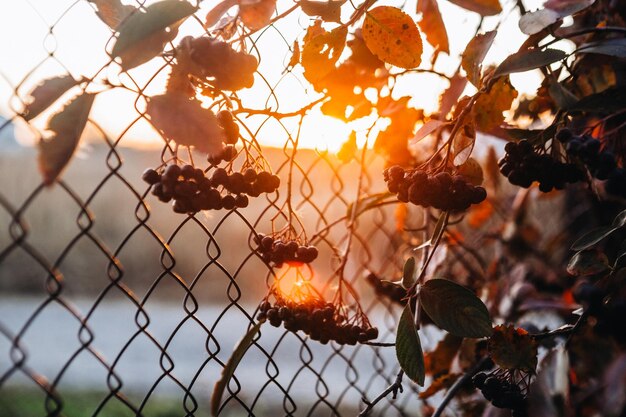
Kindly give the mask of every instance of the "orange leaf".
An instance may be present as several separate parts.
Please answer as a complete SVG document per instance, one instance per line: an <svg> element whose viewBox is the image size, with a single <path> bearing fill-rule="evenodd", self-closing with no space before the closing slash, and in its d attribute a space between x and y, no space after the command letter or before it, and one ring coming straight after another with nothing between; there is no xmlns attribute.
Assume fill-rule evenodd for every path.
<svg viewBox="0 0 626 417"><path fill-rule="evenodd" d="M467 75L467 79L475 86L478 87L480 83L482 63L495 38L496 32L495 30L484 34L480 34L473 38L467 45L465 50L462 55L462 60L461 64Z"/></svg>
<svg viewBox="0 0 626 417"><path fill-rule="evenodd" d="M457 373L452 374L446 374L439 377L434 380L428 388L419 394L419 399L427 399L438 393L440 391L449 389L456 381L461 375Z"/></svg>
<svg viewBox="0 0 626 417"><path fill-rule="evenodd" d="M537 350L536 343L524 329L516 328L512 325L499 325L493 328L493 333L488 343L489 354L494 362L503 369L512 370L520 370L528 372L534 372L537 365Z"/></svg>
<svg viewBox="0 0 626 417"><path fill-rule="evenodd" d="M452 142L452 153L454 156L453 164L457 166L463 165L469 158L473 150L476 136L474 128L471 124L466 124L457 132Z"/></svg>
<svg viewBox="0 0 626 417"><path fill-rule="evenodd" d="M335 65L345 47L347 32L347 27L341 26L329 32L322 28L322 24L321 20L316 20L314 24L309 27L305 36L301 56L301 63L304 68L304 77L318 89L318 82L325 78L329 73L335 69Z"/></svg>
<svg viewBox="0 0 626 417"><path fill-rule="evenodd" d="M268 25L276 8L276 0L239 0L239 17L246 27L252 30L258 30Z"/></svg>
<svg viewBox="0 0 626 417"><path fill-rule="evenodd" d="M502 77L494 84L489 92L480 96L475 103L473 110L473 115L477 130L485 131L489 131L500 126L504 120L503 112L510 109L513 100L517 97L518 93L512 85L507 77Z"/></svg>
<svg viewBox="0 0 626 417"><path fill-rule="evenodd" d="M368 48L380 59L386 63L407 69L415 68L420 64L423 47L419 31L415 23L410 16L398 8L389 6L379 6L367 12L362 29L363 38Z"/></svg>
<svg viewBox="0 0 626 417"><path fill-rule="evenodd" d="M458 352L462 342L463 338L448 333L437 345L434 350L425 354L425 366L426 372L436 378L440 375L449 372L451 364Z"/></svg>
<svg viewBox="0 0 626 417"><path fill-rule="evenodd" d="M399 233L400 232L404 231L406 219L408 214L408 209L406 204L398 204L395 211L396 229Z"/></svg>
<svg viewBox="0 0 626 417"><path fill-rule="evenodd" d="M329 0L325 1L309 0L301 0L299 4L303 12L309 16L318 16L326 22L333 22L340 23L341 11L341 7L347 0Z"/></svg>
<svg viewBox="0 0 626 417"><path fill-rule="evenodd" d="M416 13L421 13L422 17L419 23L419 26L426 36L427 41L435 48L438 48L439 50L449 54L449 45L447 32L436 0L418 0Z"/></svg>
<svg viewBox="0 0 626 417"><path fill-rule="evenodd" d="M481 227L484 223L490 219L493 214L494 210L492 203L487 200L485 200L477 205L473 205L468 216L468 223L471 227L476 228Z"/></svg>
<svg viewBox="0 0 626 417"><path fill-rule="evenodd" d="M483 16L488 16L495 15L501 12L502 8L498 0L449 0L453 3L461 7L474 12L478 13Z"/></svg>
<svg viewBox="0 0 626 417"><path fill-rule="evenodd" d="M99 18L112 29L116 29L122 21L137 9L133 6L129 5L123 5L120 0L88 0L92 3L96 5L97 9L96 13Z"/></svg>

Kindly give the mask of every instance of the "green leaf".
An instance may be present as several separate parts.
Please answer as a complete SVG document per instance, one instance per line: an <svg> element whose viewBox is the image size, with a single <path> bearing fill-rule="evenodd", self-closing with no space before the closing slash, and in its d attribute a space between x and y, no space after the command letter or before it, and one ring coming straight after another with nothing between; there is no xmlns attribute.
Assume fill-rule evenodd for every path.
<svg viewBox="0 0 626 417"><path fill-rule="evenodd" d="M413 316L409 305L407 305L403 311L398 324L395 347L398 362L406 375L420 386L424 386L425 374L425 369L423 353L419 337L413 320Z"/></svg>
<svg viewBox="0 0 626 417"><path fill-rule="evenodd" d="M572 111L584 111L594 113L610 113L623 110L626 106L626 87L612 87L601 92L584 97L566 110Z"/></svg>
<svg viewBox="0 0 626 417"><path fill-rule="evenodd" d="M620 228L625 226L626 224L626 210L620 212L615 218L612 224L613 228L614 227Z"/></svg>
<svg viewBox="0 0 626 417"><path fill-rule="evenodd" d="M588 53L599 54L618 57L626 58L626 38L617 38L613 39L609 39L597 42L594 42L581 45L577 50L576 53Z"/></svg>
<svg viewBox="0 0 626 417"><path fill-rule="evenodd" d="M147 7L145 12L136 12L125 19L118 29L119 36L111 52L112 56L121 59L123 69L127 70L149 61L163 50L166 43L172 41L178 33L178 27L183 20L195 12L196 8L186 1L176 0L164 0Z"/></svg>
<svg viewBox="0 0 626 417"><path fill-rule="evenodd" d="M575 251L579 251L587 249L596 244L608 236L620 227L599 227L589 231L579 238L572 244L571 249Z"/></svg>
<svg viewBox="0 0 626 417"><path fill-rule="evenodd" d="M572 275L577 276L586 276L598 274L606 271L610 269L607 256L603 253L595 250L585 250L576 253L571 259L567 267L567 272Z"/></svg>
<svg viewBox="0 0 626 417"><path fill-rule="evenodd" d="M22 116L26 121L30 121L44 111L73 86L77 85L77 81L70 75L64 75L50 78L43 80L30 91L23 111Z"/></svg>
<svg viewBox="0 0 626 417"><path fill-rule="evenodd" d="M420 304L435 323L439 327L457 336L477 338L490 336L492 332L492 323L487 309L483 302L470 290L452 281L444 279L431 279L421 287L419 295Z"/></svg>
<svg viewBox="0 0 626 417"><path fill-rule="evenodd" d="M412 287L415 282L415 277L416 263L414 257L410 256L406 261L403 268L403 274L401 284L405 289Z"/></svg>
<svg viewBox="0 0 626 417"><path fill-rule="evenodd" d="M560 50L552 49L528 49L513 54L507 57L496 69L493 77L497 77L513 73L523 72L542 67L564 59L567 55L566 53Z"/></svg>
<svg viewBox="0 0 626 417"><path fill-rule="evenodd" d="M247 350L252 344L263 322L259 322L250 328L235 348L232 354L224 366L220 379L216 383L211 398L211 414L214 416L218 414L220 402L224 392L238 365Z"/></svg>
<svg viewBox="0 0 626 417"><path fill-rule="evenodd" d="M86 125L93 102L96 94L83 93L70 101L60 112L53 115L48 122L47 130L52 132L52 136L47 139L43 139L39 144L38 164L43 177L43 181L45 185L49 185L53 183L67 165L74 153L76 149L83 131Z"/></svg>

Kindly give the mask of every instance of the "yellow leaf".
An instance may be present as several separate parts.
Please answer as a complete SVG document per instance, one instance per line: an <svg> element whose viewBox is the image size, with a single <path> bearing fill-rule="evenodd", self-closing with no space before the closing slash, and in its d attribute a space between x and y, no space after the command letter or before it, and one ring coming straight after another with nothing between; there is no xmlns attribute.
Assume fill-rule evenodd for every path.
<svg viewBox="0 0 626 417"><path fill-rule="evenodd" d="M489 92L480 96L477 100L473 110L473 116L478 130L485 131L489 131L500 126L504 120L503 111L509 110L514 99L517 97L518 93L511 84L508 77L502 77L494 84Z"/></svg>
<svg viewBox="0 0 626 417"><path fill-rule="evenodd" d="M391 6L379 6L366 13L362 31L364 41L368 48L380 59L385 62L398 67L408 69L414 68L420 65L423 48L419 30L411 17L399 9Z"/></svg>
<svg viewBox="0 0 626 417"><path fill-rule="evenodd" d="M335 65L341 54L346 44L347 28L342 26L328 32L321 26L321 21L317 20L313 25L308 28L304 40L301 56L301 63L304 68L304 77L319 90L322 90L315 85L335 69Z"/></svg>
<svg viewBox="0 0 626 417"><path fill-rule="evenodd" d="M422 17L419 23L419 27L426 36L427 41L435 48L441 51L449 54L449 45L447 32L436 0L418 0L417 7L417 13L421 13Z"/></svg>

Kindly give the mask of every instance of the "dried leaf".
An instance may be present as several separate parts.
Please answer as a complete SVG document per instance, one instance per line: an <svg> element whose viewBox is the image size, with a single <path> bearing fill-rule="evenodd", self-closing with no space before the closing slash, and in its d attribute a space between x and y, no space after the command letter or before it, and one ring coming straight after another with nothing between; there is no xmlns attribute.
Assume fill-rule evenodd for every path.
<svg viewBox="0 0 626 417"><path fill-rule="evenodd" d="M468 226L475 228L479 228L483 226L492 216L494 212L494 205L487 199L477 205L472 205L471 209L468 216Z"/></svg>
<svg viewBox="0 0 626 417"><path fill-rule="evenodd" d="M128 17L119 27L119 36L113 47L111 54L114 58L121 58L123 70L128 70L146 62L153 58L162 51L166 43L171 41L176 37L179 25L188 17L195 12L196 8L186 1L176 0L163 0L147 7L145 12L137 12Z"/></svg>
<svg viewBox="0 0 626 417"><path fill-rule="evenodd" d="M307 0L300 0L299 4L303 12L309 16L314 17L320 17L323 21L340 23L342 5L345 4L346 0L329 0L325 1Z"/></svg>
<svg viewBox="0 0 626 417"><path fill-rule="evenodd" d="M472 110L473 118L476 124L476 129L487 132L500 126L504 120L503 112L510 109L513 101L517 97L518 93L510 82L508 77L502 77L496 81L488 93L481 95L477 100Z"/></svg>
<svg viewBox="0 0 626 417"><path fill-rule="evenodd" d="M579 238L572 244L571 249L575 251L579 251L590 248L620 228L618 227L599 227L589 231Z"/></svg>
<svg viewBox="0 0 626 417"><path fill-rule="evenodd" d="M450 372L451 365L460 348L464 338L462 338L449 333L444 336L444 337L437 345L434 350L425 354L425 366L427 374L431 375L434 377Z"/></svg>
<svg viewBox="0 0 626 417"><path fill-rule="evenodd" d="M146 111L153 125L162 132L166 140L171 140L180 145L192 146L201 151L210 154L215 154L221 151L223 144L223 132L217 121L216 117L211 110L203 108L199 101L188 98L185 94L178 92L172 92L161 95L155 96L149 98Z"/></svg>
<svg viewBox="0 0 626 417"><path fill-rule="evenodd" d="M467 179L472 185L478 186L482 185L484 179L483 172L481 165L473 158L468 158L462 165L458 167L457 173Z"/></svg>
<svg viewBox="0 0 626 417"><path fill-rule="evenodd" d="M473 126L469 124L465 124L456 134L452 142L452 155L454 155L453 163L455 166L459 166L465 163L471 155L475 144L476 134Z"/></svg>
<svg viewBox="0 0 626 417"><path fill-rule="evenodd" d="M95 96L95 94L84 93L72 99L60 112L53 115L48 122L47 130L53 133L50 138L42 140L39 144L39 152L38 159L39 167L45 185L51 185L56 179L67 165L74 153L76 149L83 131L86 125L88 118Z"/></svg>
<svg viewBox="0 0 626 417"><path fill-rule="evenodd" d="M419 31L415 23L410 16L398 8L389 6L379 6L367 12L362 29L363 38L367 46L378 58L387 63L401 68L410 69L420 65L423 48Z"/></svg>
<svg viewBox="0 0 626 417"><path fill-rule="evenodd" d="M608 259L605 254L596 250L584 250L576 253L570 260L567 266L567 272L572 275L577 276L586 276L598 274L609 270Z"/></svg>
<svg viewBox="0 0 626 417"><path fill-rule="evenodd" d="M293 46L293 51L288 64L287 67L289 69L293 68L295 66L300 63L301 56L300 45L298 41L299 40L295 40Z"/></svg>
<svg viewBox="0 0 626 417"><path fill-rule="evenodd" d="M420 128L409 142L412 146L416 144L429 135L447 124L448 123L440 120L432 119L420 127Z"/></svg>
<svg viewBox="0 0 626 417"><path fill-rule="evenodd" d="M482 16L490 16L495 15L501 12L502 8L498 0L449 0L454 4L461 7L479 14Z"/></svg>
<svg viewBox="0 0 626 417"><path fill-rule="evenodd" d="M304 38L304 43L301 56L301 62L304 69L304 77L318 89L320 80L324 79L327 75L335 69L335 65L345 47L347 32L347 27L341 26L328 32L321 27L321 20L317 20L314 24L309 27Z"/></svg>
<svg viewBox="0 0 626 417"><path fill-rule="evenodd" d="M31 120L44 111L71 88L78 83L71 75L64 75L43 80L29 92L24 109L21 116L27 121Z"/></svg>
<svg viewBox="0 0 626 417"><path fill-rule="evenodd" d="M220 379L216 383L211 398L211 413L214 417L218 414L220 402L224 392L227 387L230 380L233 376L236 369L248 349L253 343L256 336L260 329L262 322L259 322L250 328L234 349L232 354L224 366Z"/></svg>
<svg viewBox="0 0 626 417"><path fill-rule="evenodd" d="M276 8L276 0L239 0L239 4L240 8L239 13L239 17L245 26L252 30L262 29L269 24Z"/></svg>
<svg viewBox="0 0 626 417"><path fill-rule="evenodd" d="M400 318L397 331L395 348L398 361L406 376L419 385L423 386L425 378L424 358L419 337L413 320L413 316L409 304L404 309Z"/></svg>
<svg viewBox="0 0 626 417"><path fill-rule="evenodd" d="M520 370L533 373L537 365L537 347L535 342L526 330L509 325L499 325L493 328L493 333L488 343L489 354L492 359L497 365L503 369L512 370Z"/></svg>
<svg viewBox="0 0 626 417"><path fill-rule="evenodd" d="M213 7L207 14L205 18L204 27L207 29L209 29L217 24L227 12L230 8L238 4L238 0L223 0Z"/></svg>
<svg viewBox="0 0 626 417"><path fill-rule="evenodd" d="M457 103L459 98L463 92L467 84L467 78L457 73L451 78L449 87L443 92L440 98L440 111L442 116L447 116L448 114Z"/></svg>
<svg viewBox="0 0 626 417"><path fill-rule="evenodd" d="M422 17L418 24L420 28L425 35L427 40L434 48L446 53L449 54L449 44L447 32L436 0L418 0L416 12L421 14Z"/></svg>
<svg viewBox="0 0 626 417"><path fill-rule="evenodd" d="M434 380L428 388L419 394L419 399L427 399L431 397L441 391L449 389L458 379L462 374L455 373L453 374L445 374L440 376Z"/></svg>
<svg viewBox="0 0 626 417"><path fill-rule="evenodd" d="M529 49L520 51L509 56L495 69L494 77L502 76L507 74L527 71L548 65L566 58L567 54L561 50L551 49Z"/></svg>
<svg viewBox="0 0 626 417"><path fill-rule="evenodd" d="M520 17L519 24L520 29L524 34L531 35L535 34L562 18L573 14L585 9L593 4L596 0L549 0L544 4L544 8L534 12L527 13Z"/></svg>
<svg viewBox="0 0 626 417"><path fill-rule="evenodd" d="M461 64L467 75L467 78L474 86L479 87L480 84L482 63L494 40L497 32L494 30L484 34L480 34L475 37L469 42L462 55L462 59Z"/></svg>
<svg viewBox="0 0 626 417"><path fill-rule="evenodd" d="M114 30L129 16L138 9L133 6L122 4L120 0L88 0L98 8L96 13L99 18L112 29Z"/></svg>

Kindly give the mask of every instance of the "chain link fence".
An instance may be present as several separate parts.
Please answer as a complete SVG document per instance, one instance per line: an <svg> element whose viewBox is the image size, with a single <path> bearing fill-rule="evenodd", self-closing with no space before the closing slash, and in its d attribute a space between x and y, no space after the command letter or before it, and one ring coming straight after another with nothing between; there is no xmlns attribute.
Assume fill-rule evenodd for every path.
<svg viewBox="0 0 626 417"><path fill-rule="evenodd" d="M140 176L144 168L160 166L172 157L163 139L143 136L153 134L142 108L146 96L160 90L170 62L164 56L126 74L106 74L129 89L100 92L78 154L54 186L44 187L37 171L37 149L31 145L40 139L48 112L27 124L19 115L29 90L42 78L70 72L75 78L93 73L110 59L102 46L115 35L96 16L89 1L32 1L0 5L6 19L2 43L7 53L0 68L4 121L0 135L0 416L208 416L211 391L235 345L254 322L259 303L276 282L291 286L297 275L311 282L330 301L342 286L345 305L360 304L374 326L379 327L379 344L392 343L400 307L377 295L363 277L370 272L386 279L397 279L406 252L419 236L420 217L410 212L403 225L397 225L400 214L395 204L372 208L354 220L354 201L386 190L380 174L384 162L367 146L360 148L350 160L340 160L333 151L307 148L305 135L328 134L307 121L308 115L285 117L241 112L237 117L248 128L244 135L247 144L254 144L258 161L282 179L279 190L252 200L248 208L203 212L193 215L178 214L151 194ZM364 405L393 382L398 371L393 346L322 344L267 323L240 363L221 402L220 416L356 416ZM253 35L248 45L260 60L255 86L237 97L254 108L288 114L319 98L297 71L285 72L292 46L288 41L307 27L309 18L290 16ZM271 233L290 226L321 252L310 268L270 268L255 252L253 238L258 233ZM418 397L415 385L406 382L405 392L396 399L389 397L374 407L373 416L416 415ZM202 33L202 9L181 28L180 36ZM184 156L205 165L202 154Z"/></svg>

